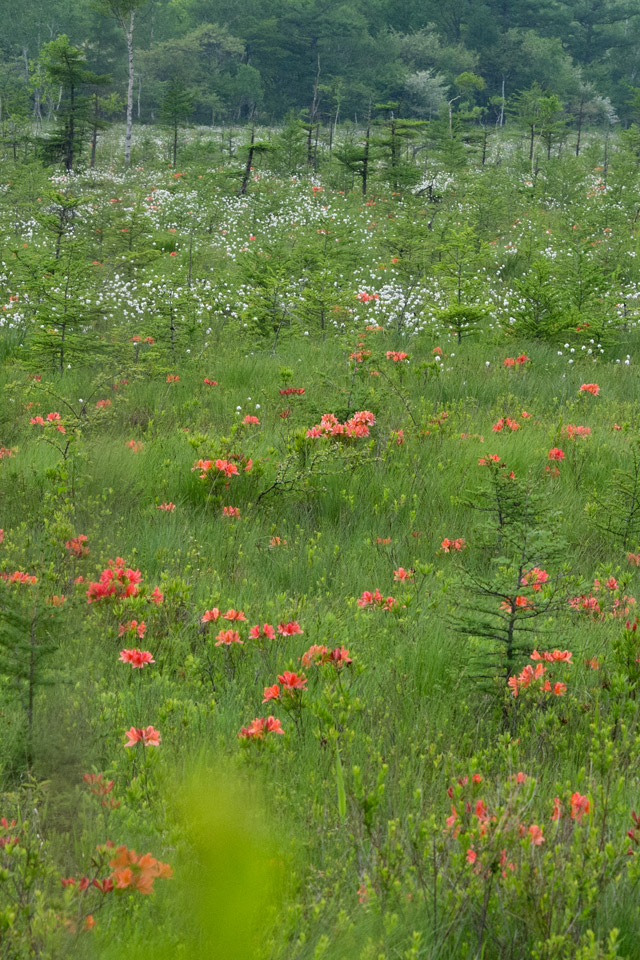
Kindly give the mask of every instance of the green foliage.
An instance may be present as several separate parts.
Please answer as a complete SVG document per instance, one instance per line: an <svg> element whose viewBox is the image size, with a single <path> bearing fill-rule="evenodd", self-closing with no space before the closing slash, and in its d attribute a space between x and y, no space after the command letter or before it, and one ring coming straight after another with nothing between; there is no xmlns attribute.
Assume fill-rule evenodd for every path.
<svg viewBox="0 0 640 960"><path fill-rule="evenodd" d="M593 522L625 550L638 543L640 539L640 449L637 442L632 442L627 452L625 468L614 470L603 492L596 492L587 508Z"/></svg>
<svg viewBox="0 0 640 960"><path fill-rule="evenodd" d="M564 548L557 531L557 518L545 508L545 500L533 483L520 481L505 463L487 458L483 465L489 474L488 486L473 493L468 503L484 517L475 532L475 538L484 551L486 574L469 568L462 570L469 589L461 591L469 596L465 611L453 617L455 628L468 636L470 671L475 678L492 680L498 675L505 681L515 673L517 665L522 666L529 651L542 641L536 636L550 611L559 604L560 571L549 579L546 567L559 563ZM537 581L539 569L543 571L546 578L542 587Z"/></svg>
<svg viewBox="0 0 640 960"><path fill-rule="evenodd" d="M94 170L55 171L7 157L1 190L0 495L0 957L197 957L212 953L278 960L370 960L374 958L636 960L635 901L640 864L637 607L639 530L636 520L638 347L637 166L629 150L586 129L580 153L537 150L533 172L519 127L493 131L483 161L478 143L492 82L487 34L505 27L499 10L484 32L470 6L445 4L435 12L443 35L381 32L374 50L393 50L408 72L446 70L444 115L425 124L408 122L404 70L367 83L372 125L346 118L354 103L350 66L340 84L330 75L326 35L366 39L367 10L322 11L318 58L306 65L300 24L284 9L292 67L318 84L314 123L309 97L282 128L188 129L176 168L167 164L165 134L149 123L133 141L133 165L123 174L117 125L100 134ZM236 77L236 53L218 69L218 43L256 31L245 49L256 72L284 28L257 6L227 4L228 32L212 31L214 74ZM195 30L192 0L152 8L158 44ZM141 94L158 109L162 78L142 72ZM121 36L105 27L103 42L119 63ZM197 121L205 88L186 77L176 79L195 92ZM412 11L401 9L397 29L413 30ZM472 31L481 57L463 48Z"/></svg>
<svg viewBox="0 0 640 960"><path fill-rule="evenodd" d="M67 172L71 172L81 153L83 144L86 138L89 119L89 100L84 94L84 87L104 85L110 82L110 77L97 74L87 69L87 62L81 49L72 45L65 34L43 46L40 56L40 64L49 83L60 90L63 99L57 110L56 123L58 130L43 139L41 146L43 155L48 162L63 161Z"/></svg>

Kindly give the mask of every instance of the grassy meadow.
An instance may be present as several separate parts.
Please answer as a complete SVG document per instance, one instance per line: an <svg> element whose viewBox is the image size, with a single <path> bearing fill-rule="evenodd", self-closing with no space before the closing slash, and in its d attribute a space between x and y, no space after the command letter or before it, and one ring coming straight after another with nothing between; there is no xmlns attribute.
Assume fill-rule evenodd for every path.
<svg viewBox="0 0 640 960"><path fill-rule="evenodd" d="M352 170L325 155L316 173L299 166L286 142L256 157L246 194L238 195L245 153L223 156L224 141L193 137L173 166L158 160L148 133L135 144L133 168L123 173L107 138L99 167L66 177L31 163L5 163L0 174L0 948L0 958L215 958L219 960L637 960L640 865L640 640L636 634L640 562L638 165L632 153L593 141L580 156L552 157L532 173L523 143L503 140L486 162L430 158L422 183L398 188L380 158L364 198Z"/></svg>

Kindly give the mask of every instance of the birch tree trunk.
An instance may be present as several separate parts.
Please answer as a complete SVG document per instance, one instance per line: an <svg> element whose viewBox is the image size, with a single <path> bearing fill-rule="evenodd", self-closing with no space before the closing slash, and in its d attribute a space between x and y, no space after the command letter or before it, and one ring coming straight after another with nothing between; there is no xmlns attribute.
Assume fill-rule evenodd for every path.
<svg viewBox="0 0 640 960"><path fill-rule="evenodd" d="M127 28L125 28L128 56L128 77L127 100L126 126L125 145L125 164L130 165L132 133L133 111L134 60L133 55L133 36L135 13L134 9L130 10L129 23Z"/></svg>

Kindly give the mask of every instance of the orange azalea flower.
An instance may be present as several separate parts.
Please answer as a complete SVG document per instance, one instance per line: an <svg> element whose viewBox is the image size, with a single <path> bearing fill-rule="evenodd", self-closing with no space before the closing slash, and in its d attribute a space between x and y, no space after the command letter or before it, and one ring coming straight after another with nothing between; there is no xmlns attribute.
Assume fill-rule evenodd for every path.
<svg viewBox="0 0 640 960"><path fill-rule="evenodd" d="M225 645L226 646L230 646L235 643L242 645L243 643L238 632L230 629L228 630L221 630L217 636L215 646Z"/></svg>
<svg viewBox="0 0 640 960"><path fill-rule="evenodd" d="M270 687L265 687L263 692L264 698L262 704L272 700L279 700L281 697L280 692L280 688L278 684L275 684Z"/></svg>
<svg viewBox="0 0 640 960"><path fill-rule="evenodd" d="M201 622L205 623L208 622L217 620L221 616L221 612L216 606L210 610L205 611L204 615L201 618Z"/></svg>
<svg viewBox="0 0 640 960"><path fill-rule="evenodd" d="M537 825L534 824L529 827L528 831L532 845L538 846L545 842L545 839L542 833L542 829Z"/></svg>
<svg viewBox="0 0 640 960"><path fill-rule="evenodd" d="M103 782L103 774L85 773L82 778L84 782L88 785L90 790L93 795L101 799L102 806L107 809L117 809L120 805L120 801L116 801L111 797L107 798L112 791L114 786L114 780ZM101 881L93 880L94 885L98 886ZM104 889L103 892L108 892Z"/></svg>
<svg viewBox="0 0 640 960"><path fill-rule="evenodd" d="M514 602L510 598L500 604L501 609L510 613L517 609L529 609L533 607L533 605L527 597L521 595L516 597Z"/></svg>
<svg viewBox="0 0 640 960"><path fill-rule="evenodd" d="M173 874L170 866L153 858L150 853L138 855L135 850L129 850L123 845L117 848L115 856L109 861L109 865L114 869L111 879L117 889L134 889L144 895L152 894L154 879L159 878L170 878Z"/></svg>
<svg viewBox="0 0 640 960"><path fill-rule="evenodd" d="M202 479L206 477L208 471L214 466L214 462L212 460L200 458L192 468L192 472L197 469L201 470L200 479Z"/></svg>
<svg viewBox="0 0 640 960"><path fill-rule="evenodd" d="M588 797L577 792L572 794L570 799L571 809L570 815L572 819L580 821L584 815L590 813L590 803Z"/></svg>
<svg viewBox="0 0 640 960"><path fill-rule="evenodd" d="M520 583L523 586L530 586L535 591L541 590L543 584L547 582L549 578L548 574L545 570L535 567L523 574Z"/></svg>
<svg viewBox="0 0 640 960"><path fill-rule="evenodd" d="M125 744L125 748L130 748L141 742L144 747L160 745L161 737L158 731L152 725L145 728L136 728L132 727L124 734L128 739Z"/></svg>
<svg viewBox="0 0 640 960"><path fill-rule="evenodd" d="M343 646L336 648L329 653L329 663L330 663L339 669L344 665L349 666L353 661L349 655L349 652L347 648Z"/></svg>
<svg viewBox="0 0 640 960"><path fill-rule="evenodd" d="M594 383L588 384L584 383L579 389L579 392L582 393L587 392L595 396L599 394L600 389L599 385Z"/></svg>
<svg viewBox="0 0 640 960"><path fill-rule="evenodd" d="M137 620L133 620L127 623L119 625L119 632L118 636L121 637L127 633L132 633L136 635L141 639L144 638L146 630L146 625L143 620L139 624Z"/></svg>
<svg viewBox="0 0 640 960"><path fill-rule="evenodd" d="M553 652L545 651L539 653L535 648L530 658L531 660L538 661L543 660L547 662L557 662L561 661L571 663L572 661L572 653L567 650L561 651L556 648Z"/></svg>
<svg viewBox="0 0 640 960"><path fill-rule="evenodd" d="M218 458L215 462L216 469L223 473L229 477L233 475L237 475L239 472L237 466L227 460Z"/></svg>
<svg viewBox="0 0 640 960"><path fill-rule="evenodd" d="M154 604L158 605L162 604L164 600L164 595L156 585L153 590L149 598L148 597L149 602L156 603Z"/></svg>
<svg viewBox="0 0 640 960"><path fill-rule="evenodd" d="M515 675L508 678L507 683L511 690L513 697L516 698L519 692L519 686L518 679Z"/></svg>
<svg viewBox="0 0 640 960"><path fill-rule="evenodd" d="M259 741L263 740L266 733L285 734L281 726L281 721L273 716L257 718L246 728L243 726L238 734L239 739Z"/></svg>
<svg viewBox="0 0 640 960"><path fill-rule="evenodd" d="M222 615L222 618L231 621L246 621L246 617L243 611L238 611L232 608L230 608L226 613Z"/></svg>
<svg viewBox="0 0 640 960"><path fill-rule="evenodd" d="M591 428L585 426L568 424L563 430L568 439L575 439L575 437L580 437L589 436L591 433Z"/></svg>
<svg viewBox="0 0 640 960"><path fill-rule="evenodd" d="M275 630L272 625L265 623L261 626L258 624L252 627L249 632L249 637L252 639L259 639L263 637L270 639L274 639L276 635Z"/></svg>
<svg viewBox="0 0 640 960"><path fill-rule="evenodd" d="M125 561L121 557L117 557L115 561L109 561L109 566L101 574L98 582L90 583L87 593L88 604L112 597L118 599L137 596L139 592L138 585L142 580L142 576L139 570L126 567Z"/></svg>
<svg viewBox="0 0 640 960"><path fill-rule="evenodd" d="M441 543L441 547L446 554L452 551L462 551L466 546L466 542L464 538L457 538L451 541L449 538L445 538Z"/></svg>
<svg viewBox="0 0 640 960"><path fill-rule="evenodd" d="M327 647L323 645L314 644L301 656L300 660L303 666L307 667L313 664L320 664L327 661L329 651Z"/></svg>
<svg viewBox="0 0 640 960"><path fill-rule="evenodd" d="M0 578L12 584L17 583L34 585L37 581L37 577L22 571L16 571L9 575L0 572Z"/></svg>
<svg viewBox="0 0 640 960"><path fill-rule="evenodd" d="M409 354L404 352L396 351L387 351L386 355L388 360L389 359L395 362L401 362L409 359Z"/></svg>
<svg viewBox="0 0 640 960"><path fill-rule="evenodd" d="M284 671L283 675L278 675L278 679L283 686L284 689L290 692L296 690L302 690L306 689L307 679L304 675L297 675L296 673L289 671Z"/></svg>
<svg viewBox="0 0 640 960"><path fill-rule="evenodd" d="M145 665L155 663L151 653L148 651L144 651L137 649L123 649L120 654L119 661L125 663L129 663L132 668L138 668L142 669Z"/></svg>

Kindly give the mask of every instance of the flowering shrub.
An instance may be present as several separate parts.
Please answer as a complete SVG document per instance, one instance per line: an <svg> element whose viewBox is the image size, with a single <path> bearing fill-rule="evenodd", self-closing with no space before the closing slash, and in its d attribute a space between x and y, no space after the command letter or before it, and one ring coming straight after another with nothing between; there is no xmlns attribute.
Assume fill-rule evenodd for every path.
<svg viewBox="0 0 640 960"><path fill-rule="evenodd" d="M90 583L87 592L87 599L89 604L108 599L118 599L134 597L139 594L139 585L142 581L142 575L138 569L134 570L127 566L123 558L119 557L114 561L109 561L109 566L103 570L98 581Z"/></svg>
<svg viewBox="0 0 640 960"><path fill-rule="evenodd" d="M170 866L153 858L150 853L139 855L133 850L122 845L117 848L113 857L109 861L109 865L114 869L110 879L115 890L134 890L144 895L152 894L154 882L157 878L166 879L173 875Z"/></svg>
<svg viewBox="0 0 640 960"><path fill-rule="evenodd" d="M605 619L605 617L627 617L635 604L635 598L622 593L623 586L615 577L610 576L603 582L597 577L593 582L592 590L588 594L584 593L569 599L568 603L571 609L587 614L595 619Z"/></svg>
<svg viewBox="0 0 640 960"><path fill-rule="evenodd" d="M281 725L281 721L273 716L266 718L257 718L247 727L242 727L237 737L244 741L253 742L263 742L268 734L274 733L282 735L285 732Z"/></svg>
<svg viewBox="0 0 640 960"><path fill-rule="evenodd" d="M370 435L370 427L374 425L376 421L374 414L366 410L356 412L353 416L343 423L339 422L334 414L325 414L321 419L320 423L307 430L306 436L310 438L324 437L339 438L362 438Z"/></svg>

